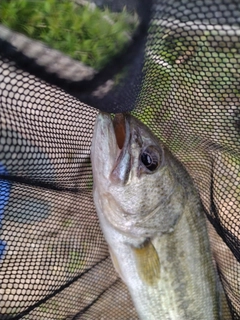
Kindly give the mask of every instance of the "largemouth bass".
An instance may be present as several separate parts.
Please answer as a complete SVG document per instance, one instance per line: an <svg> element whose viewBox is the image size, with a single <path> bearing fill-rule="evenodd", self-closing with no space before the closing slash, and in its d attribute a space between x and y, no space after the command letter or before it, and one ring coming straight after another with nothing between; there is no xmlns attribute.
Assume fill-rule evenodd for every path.
<svg viewBox="0 0 240 320"><path fill-rule="evenodd" d="M182 165L159 139L142 123L131 115L117 114L113 120L110 115L101 112L97 117L93 137L91 152L94 185L93 189L94 201L102 230L107 241L114 266L128 288L140 319L148 320L157 319L169 320L204 320L220 319L217 284L217 275L213 264L203 208L198 194L188 173Z"/></svg>

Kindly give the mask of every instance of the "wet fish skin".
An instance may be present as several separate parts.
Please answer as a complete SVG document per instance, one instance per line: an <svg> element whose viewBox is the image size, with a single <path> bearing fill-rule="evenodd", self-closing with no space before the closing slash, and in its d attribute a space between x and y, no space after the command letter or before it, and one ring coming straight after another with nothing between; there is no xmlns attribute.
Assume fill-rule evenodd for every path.
<svg viewBox="0 0 240 320"><path fill-rule="evenodd" d="M109 114L101 113L97 117L93 137L91 152L94 185L93 192L95 206L99 217L101 227L109 247L113 263L129 290L140 319L189 320L205 320L220 319L219 312L219 301L217 289L217 276L213 265L203 209L197 192L190 177L185 169L157 137L142 123L131 115L124 115L121 126L125 125L124 142L122 147L122 137L117 137L119 131L123 135L123 130L114 129L113 122ZM151 154L153 160L158 163L157 167L151 171L141 161L148 159L146 154ZM120 148L117 146L121 139Z"/></svg>

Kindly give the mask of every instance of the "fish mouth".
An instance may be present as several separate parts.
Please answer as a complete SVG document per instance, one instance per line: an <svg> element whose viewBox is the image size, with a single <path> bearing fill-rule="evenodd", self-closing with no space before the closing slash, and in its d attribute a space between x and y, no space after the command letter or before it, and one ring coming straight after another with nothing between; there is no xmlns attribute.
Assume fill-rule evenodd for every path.
<svg viewBox="0 0 240 320"><path fill-rule="evenodd" d="M113 126L116 139L117 144L119 149L121 150L123 148L126 137L126 118L124 114L120 113L116 114L115 115L113 121Z"/></svg>
<svg viewBox="0 0 240 320"><path fill-rule="evenodd" d="M113 117L108 113L100 112L97 118L93 134L91 150L91 158L94 171L96 171L96 176L100 174L108 179L115 184L125 184L129 180L129 176L131 169L131 122L128 116L128 114L118 113Z"/></svg>
<svg viewBox="0 0 240 320"><path fill-rule="evenodd" d="M131 138L130 129L130 124L128 118L126 114L119 113L114 116L114 118L112 122L115 136L116 142L118 148L118 152L115 164L112 171L110 176L111 180L117 183L121 183L125 184L128 180L131 169L131 146L130 142Z"/></svg>

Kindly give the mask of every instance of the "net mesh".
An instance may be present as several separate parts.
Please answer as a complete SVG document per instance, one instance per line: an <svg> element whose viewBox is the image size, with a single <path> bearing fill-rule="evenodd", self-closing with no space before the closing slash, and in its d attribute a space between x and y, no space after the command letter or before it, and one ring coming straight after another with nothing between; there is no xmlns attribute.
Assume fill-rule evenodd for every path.
<svg viewBox="0 0 240 320"><path fill-rule="evenodd" d="M30 57L24 47L18 47L11 33L1 28L0 55L0 95L1 99L0 172L0 319L138 319L126 286L119 278L112 265L107 246L100 229L92 198L92 179L90 159L90 150L93 128L98 109L110 112L130 111L147 125L169 148L185 166L192 177L201 195L207 218L214 260L226 295L227 304L223 293L222 307L223 319L240 319L240 261L239 244L240 232L239 211L240 191L239 187L240 175L239 139L240 123L239 103L240 99L239 73L240 55L239 39L240 4L236 1L183 1L156 1L142 1L140 15L143 22L127 49L95 76L88 70L79 79L79 69L71 68L77 62L69 61L65 68L71 69L72 76L49 71L46 65L38 63L39 50L33 50ZM49 55L49 65L52 60L61 67L60 56Z"/></svg>

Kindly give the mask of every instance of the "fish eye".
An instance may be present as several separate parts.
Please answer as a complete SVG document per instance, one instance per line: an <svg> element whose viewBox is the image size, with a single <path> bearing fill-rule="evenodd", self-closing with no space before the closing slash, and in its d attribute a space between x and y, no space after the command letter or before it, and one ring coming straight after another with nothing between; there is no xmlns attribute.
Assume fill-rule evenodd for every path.
<svg viewBox="0 0 240 320"><path fill-rule="evenodd" d="M148 170L152 172L156 170L158 167L160 163L161 157L159 152L154 146L150 146L146 148L141 152L140 159L142 163Z"/></svg>

